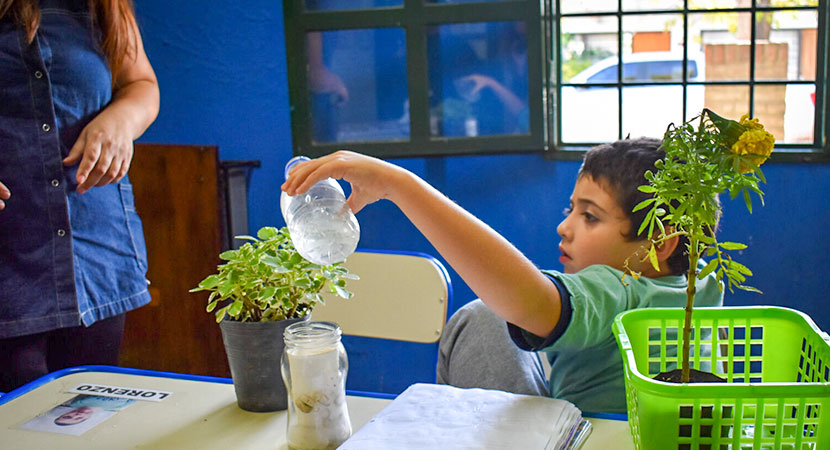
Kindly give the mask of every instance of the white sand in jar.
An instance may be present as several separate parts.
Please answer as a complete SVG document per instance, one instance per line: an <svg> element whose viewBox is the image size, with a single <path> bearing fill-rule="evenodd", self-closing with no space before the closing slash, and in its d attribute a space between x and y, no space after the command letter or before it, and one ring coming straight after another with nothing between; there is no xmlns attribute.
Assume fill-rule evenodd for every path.
<svg viewBox="0 0 830 450"><path fill-rule="evenodd" d="M285 350L289 360L291 383L289 400L295 417L290 420L288 431L289 448L307 450L334 449L345 441L351 434L352 430L346 403L345 390L339 367L339 356L337 348L319 349L293 348Z"/></svg>

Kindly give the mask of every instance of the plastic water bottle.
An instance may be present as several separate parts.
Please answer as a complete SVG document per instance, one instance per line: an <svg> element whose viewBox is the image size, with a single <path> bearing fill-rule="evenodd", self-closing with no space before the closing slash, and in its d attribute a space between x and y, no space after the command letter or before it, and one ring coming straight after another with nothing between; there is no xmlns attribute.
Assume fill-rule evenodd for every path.
<svg viewBox="0 0 830 450"><path fill-rule="evenodd" d="M282 214L290 233L294 246L302 257L315 264L327 265L343 261L356 250L360 234L359 225L355 216L347 204L343 189L336 180L329 178L315 184L305 193L293 196L282 192L280 202ZM310 159L304 156L297 156L288 161L285 167L285 178L296 163Z"/></svg>

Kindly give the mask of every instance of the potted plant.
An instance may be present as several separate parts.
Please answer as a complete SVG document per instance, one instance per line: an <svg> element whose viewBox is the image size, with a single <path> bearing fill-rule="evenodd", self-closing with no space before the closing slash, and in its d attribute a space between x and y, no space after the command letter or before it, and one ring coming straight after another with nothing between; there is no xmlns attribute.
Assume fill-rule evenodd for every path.
<svg viewBox="0 0 830 450"><path fill-rule="evenodd" d="M716 196L728 192L733 199L741 196L751 213L753 193L764 199L758 183L766 181L760 167L771 153L775 140L756 119L741 118L740 122L726 119L704 109L698 122L669 127L663 141L666 159L656 164L656 172L646 172L648 183L639 189L654 196L637 205L634 210L649 209L639 231L654 239L646 258L656 261L655 246L676 235L688 238L689 267L686 308L649 308L626 311L616 316L613 327L623 361L629 426L637 448L685 449L722 448L830 448L830 437L825 412L830 404L830 340L807 315L791 309L769 306L701 308L693 313L695 280L714 273L726 286L758 291L743 284L752 271L732 259L728 252L747 248L743 243L717 241L714 232L722 210ZM692 363L697 370L723 376L721 382L694 382L689 374ZM675 379L669 368L680 365L680 376ZM701 256L709 262L697 266Z"/></svg>
<svg viewBox="0 0 830 450"><path fill-rule="evenodd" d="M686 383L690 381L689 355L692 317L695 295L695 279L701 279L714 272L721 283L726 282L730 290L737 288L761 293L757 289L743 284L752 271L731 258L727 251L746 249L746 245L735 242L718 242L715 233L721 214L720 194L728 191L732 200L741 194L748 210L752 212L751 194L756 193L763 203L763 193L757 184L765 179L760 167L771 154L775 139L759 122L744 115L739 122L722 117L705 108L699 117L698 127L693 126L694 119L677 127L670 125L663 139L662 147L665 152L665 159L655 163L656 171L644 174L648 183L638 189L653 196L634 207L634 211L650 208L637 233L654 236L646 257L659 272L655 249L668 239L677 236L686 236L689 267L683 332L682 369L660 374L658 379ZM698 260L704 256L710 260L704 267L698 270ZM712 381L712 378L696 371L700 381Z"/></svg>
<svg viewBox="0 0 830 450"><path fill-rule="evenodd" d="M359 279L340 263L321 266L305 260L294 248L287 228L262 227L255 236L236 236L248 241L238 249L223 252L218 256L226 262L218 266L218 272L208 276L189 292L209 291L207 311L214 313L221 329L239 407L251 411L271 411L287 409L286 391L280 372L280 359L284 348L283 333L287 326L298 321L308 320L315 305L324 301L320 293L326 287L334 294L346 299L353 295L346 288L346 279Z"/></svg>

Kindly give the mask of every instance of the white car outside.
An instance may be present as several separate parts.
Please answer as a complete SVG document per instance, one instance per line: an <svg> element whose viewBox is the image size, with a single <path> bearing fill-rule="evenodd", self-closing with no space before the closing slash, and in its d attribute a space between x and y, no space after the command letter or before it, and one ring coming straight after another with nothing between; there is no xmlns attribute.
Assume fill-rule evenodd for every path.
<svg viewBox="0 0 830 450"><path fill-rule="evenodd" d="M704 106L705 85L687 85L686 115L682 117L682 85L624 86L622 90L623 106L622 136L638 137L643 136L661 138L670 123L678 124L699 114ZM562 119L561 138L564 143L586 143L607 142L617 140L619 93L615 87L587 86L562 86ZM777 136L778 142L793 143L813 143L815 106L812 96L815 92L815 84L788 84L785 96L784 136ZM679 83L682 79L682 54L671 52L645 52L623 55L623 80L629 82L664 82ZM572 84L617 83L618 58L614 56L599 61L565 82ZM705 71L703 55L693 54L687 58L687 79L692 82L703 81Z"/></svg>
<svg viewBox="0 0 830 450"><path fill-rule="evenodd" d="M562 121L561 136L564 143L603 142L617 140L619 94L616 87L588 86L563 86L562 91ZM623 105L623 136L639 137L644 136L661 138L670 122L680 123L684 121L682 103L683 85L626 86L622 87ZM671 52L648 52L623 55L623 78L624 82L678 83L682 80L683 54ZM602 83L617 83L618 58L614 56L601 60L566 81L573 84ZM686 118L692 118L702 110L704 99L704 85L688 85L687 92ZM702 81L704 72L703 58L695 55L687 59L687 80L692 81Z"/></svg>

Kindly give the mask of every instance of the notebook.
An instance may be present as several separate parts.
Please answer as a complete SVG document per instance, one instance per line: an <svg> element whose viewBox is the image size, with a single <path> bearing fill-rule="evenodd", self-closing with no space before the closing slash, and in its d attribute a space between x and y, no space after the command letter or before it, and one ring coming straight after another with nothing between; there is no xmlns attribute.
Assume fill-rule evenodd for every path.
<svg viewBox="0 0 830 450"><path fill-rule="evenodd" d="M345 450L393 449L400 450L429 449L529 449L552 450L579 449L590 432L592 424L582 418L581 411L570 402L546 397L515 394L497 390L477 389L463 389L445 385L415 384L408 388L338 448Z"/></svg>

